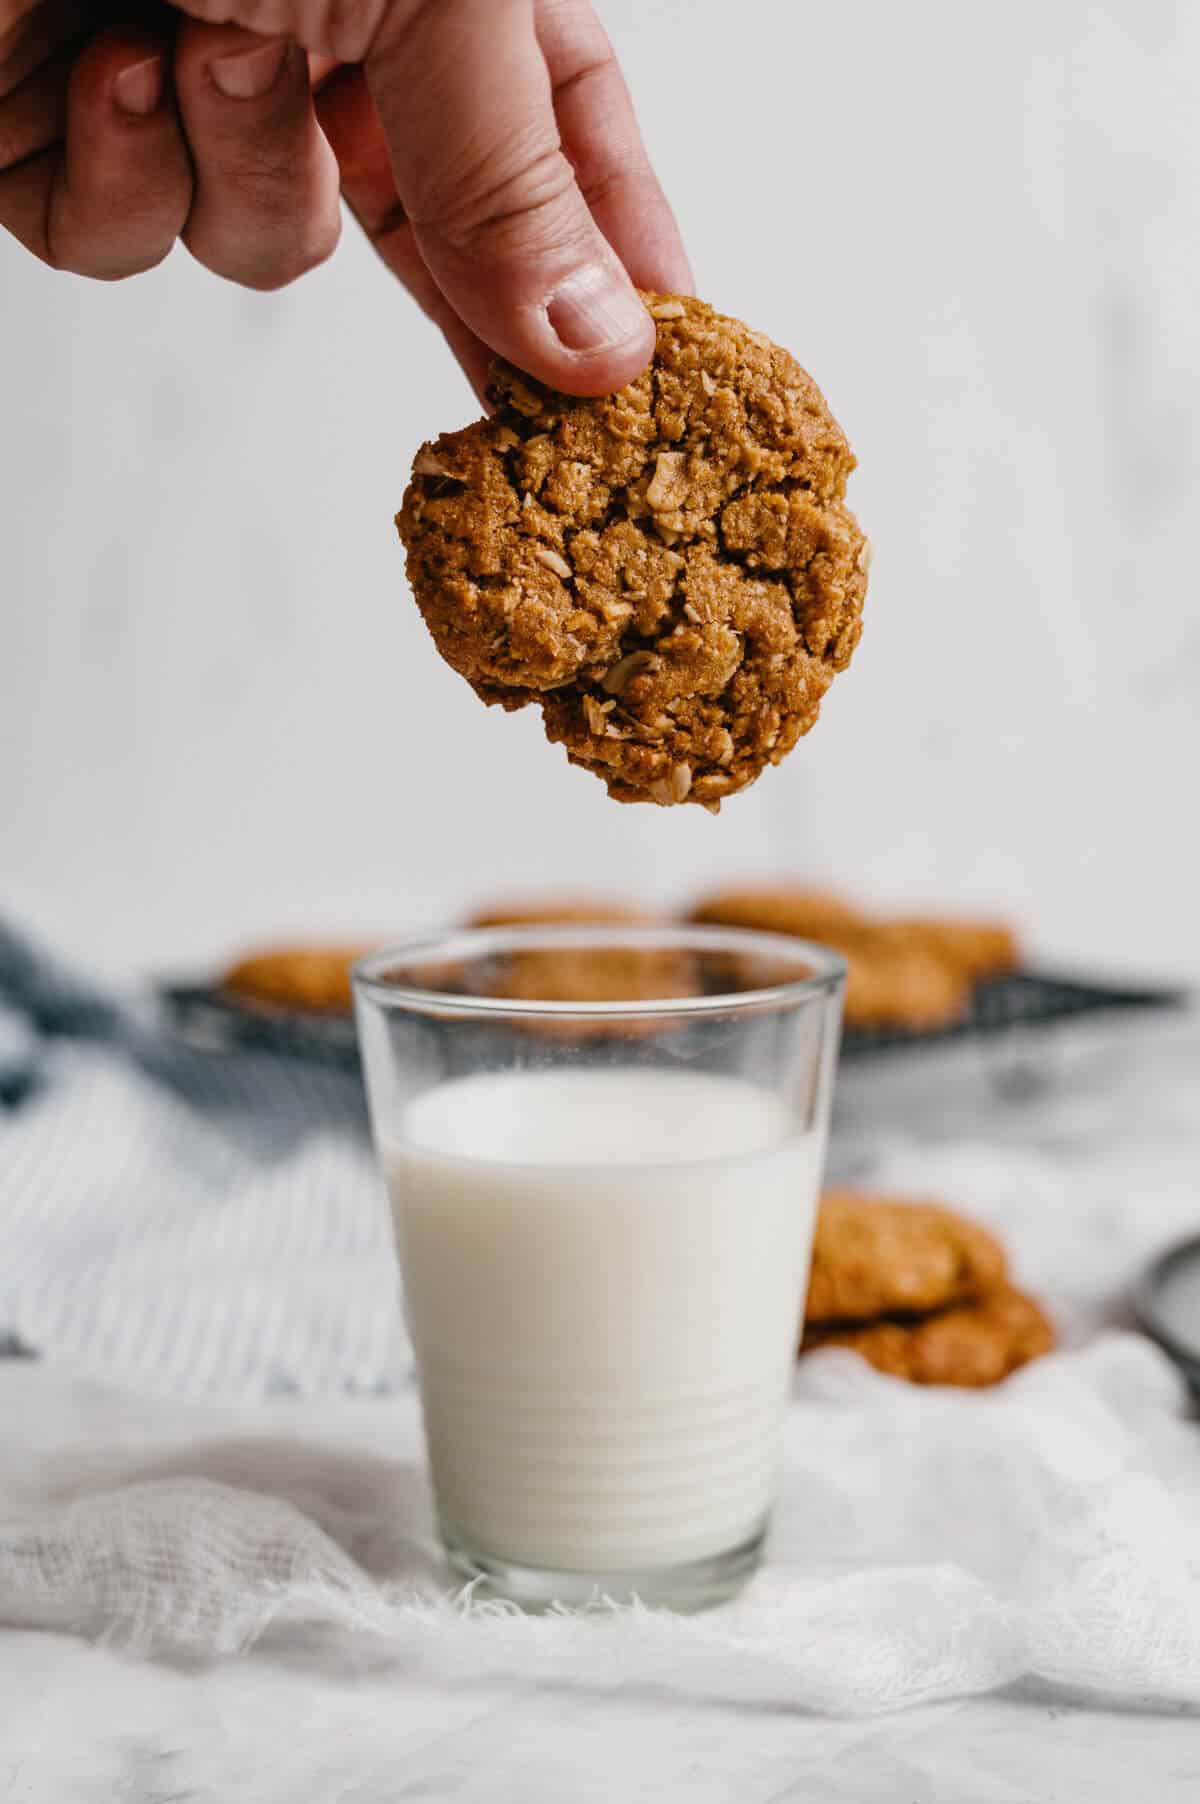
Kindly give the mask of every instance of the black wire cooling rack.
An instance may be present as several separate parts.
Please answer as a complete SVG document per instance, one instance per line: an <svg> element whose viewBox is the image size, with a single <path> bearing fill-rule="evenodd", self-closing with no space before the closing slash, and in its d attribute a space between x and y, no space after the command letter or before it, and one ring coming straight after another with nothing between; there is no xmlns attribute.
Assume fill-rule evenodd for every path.
<svg viewBox="0 0 1200 1804"><path fill-rule="evenodd" d="M1034 969L991 978L976 987L969 1009L959 1020L934 1030L845 1028L842 1045L843 1059L852 1060L968 1041L1000 1041L1081 1018L1177 1007L1187 1002L1187 993L1181 988L1117 986ZM215 1051L237 1049L254 1050L356 1064L357 1054L353 1022L348 1016L293 1012L243 1002L211 985L169 982L159 987L160 999L175 1030L191 1044Z"/></svg>
<svg viewBox="0 0 1200 1804"><path fill-rule="evenodd" d="M1184 1006L1188 998L1183 988L1119 986L1037 970L1024 970L987 979L977 985L965 1015L936 1030L844 1028L842 1056L852 1058L883 1052L949 1044L964 1040L991 1040L1084 1017Z"/></svg>

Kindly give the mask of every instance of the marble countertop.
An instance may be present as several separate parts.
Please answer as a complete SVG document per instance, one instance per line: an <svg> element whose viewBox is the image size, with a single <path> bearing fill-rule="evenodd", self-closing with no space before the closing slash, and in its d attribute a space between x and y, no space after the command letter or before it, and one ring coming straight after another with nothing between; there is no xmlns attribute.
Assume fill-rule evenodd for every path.
<svg viewBox="0 0 1200 1804"><path fill-rule="evenodd" d="M405 1798L540 1804L611 1804L614 1797L694 1804L782 1804L818 1798L856 1804L1077 1804L1081 1798L1121 1804L1134 1794L1180 1804L1200 1796L1200 1719L1188 1708L1103 1708L1041 1684L871 1719L833 1720L783 1707L642 1687L535 1680L483 1671L452 1688L362 1657L314 1687L314 1656L300 1644L207 1668L150 1661L62 1636L12 1631L0 1635L0 1804L173 1804L311 1798L325 1804L387 1804ZM984 1054L939 1054L847 1070L841 1085L832 1155L833 1174L943 1191L1003 1226L1018 1268L1051 1301L1068 1343L1128 1319L1128 1285L1154 1251L1200 1225L1200 1020L1174 1016L1094 1027Z"/></svg>
<svg viewBox="0 0 1200 1804"><path fill-rule="evenodd" d="M840 1721L700 1699L507 1683L492 1676L472 1683L470 1709L450 1711L445 1695L401 1675L364 1672L330 1685L317 1708L298 1682L297 1660L259 1668L251 1699L237 1664L201 1680L185 1671L141 1667L114 1653L68 1641L9 1636L0 1641L0 1699L25 1722L14 1743L29 1750L0 1761L0 1799L10 1804L277 1804L399 1804L399 1800L454 1800L456 1804L606 1804L635 1799L654 1804L981 1804L1125 1804L1138 1796L1169 1804L1191 1804L1200 1788L1200 1724L1192 1713L1106 1713L1077 1706L1068 1698L1017 1693L942 1705L864 1721ZM27 1676L34 1660L39 1677L35 1696Z"/></svg>

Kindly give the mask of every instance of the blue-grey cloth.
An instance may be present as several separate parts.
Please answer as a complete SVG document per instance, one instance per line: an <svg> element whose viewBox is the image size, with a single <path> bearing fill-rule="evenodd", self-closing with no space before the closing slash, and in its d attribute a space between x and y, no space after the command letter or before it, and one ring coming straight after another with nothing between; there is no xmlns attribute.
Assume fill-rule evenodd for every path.
<svg viewBox="0 0 1200 1804"><path fill-rule="evenodd" d="M91 1373L190 1391L391 1387L407 1370L385 1200L369 1146L361 1081L353 1070L255 1051L204 1051L185 1044L146 1002L113 996L68 970L0 920L0 1345L72 1363Z"/></svg>

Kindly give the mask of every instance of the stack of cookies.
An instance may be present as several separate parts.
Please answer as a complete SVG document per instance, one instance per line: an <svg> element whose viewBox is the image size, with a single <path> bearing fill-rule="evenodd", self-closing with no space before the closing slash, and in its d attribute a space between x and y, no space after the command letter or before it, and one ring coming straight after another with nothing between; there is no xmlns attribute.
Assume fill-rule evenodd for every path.
<svg viewBox="0 0 1200 1804"><path fill-rule="evenodd" d="M698 978L688 954L676 949L565 946L512 951L472 975L487 993L514 1001L589 1002L666 999L695 994ZM379 942L341 943L315 941L262 948L240 958L221 975L218 986L227 997L254 1008L304 1014L349 1015L353 1006L351 971ZM635 903L609 895L550 894L498 901L475 910L464 923L469 928L556 926L570 927L652 925L656 917Z"/></svg>
<svg viewBox="0 0 1200 1804"><path fill-rule="evenodd" d="M951 1024L965 1015L975 983L1018 967L1020 955L1015 934L1004 923L969 918L871 915L838 895L801 884L784 882L764 885L740 885L717 892L690 910L690 921L793 935L827 944L846 958L848 970L844 1015L847 1026L856 1028L934 1030Z"/></svg>
<svg viewBox="0 0 1200 1804"><path fill-rule="evenodd" d="M1015 969L1021 960L1016 936L1006 924L984 919L869 914L837 894L786 881L769 885L740 885L717 892L690 910L688 921L791 935L829 945L846 958L848 969L844 1014L847 1027L936 1031L964 1017L976 982ZM697 976L681 953L611 950L531 952L511 959L512 993L513 1000L610 1001L632 997L659 998L695 993ZM265 949L239 961L221 979L226 994L255 1005L303 1012L348 1013L352 1005L349 969L371 946L312 943ZM484 906L468 917L467 926L653 924L656 916L634 901L608 895L549 893ZM729 972L730 988L753 987L764 978L757 967L752 978L739 968Z"/></svg>
<svg viewBox="0 0 1200 1804"><path fill-rule="evenodd" d="M853 1349L880 1371L915 1383L977 1387L993 1384L1054 1346L1054 1329L1038 1305L1010 1282L1004 1248L984 1227L940 1204L868 1195L839 1188L823 1195L818 1215L801 1353L832 1345Z"/></svg>
<svg viewBox="0 0 1200 1804"><path fill-rule="evenodd" d="M634 947L589 944L514 949L492 962L486 979L488 992L515 1002L618 1003L629 1000L650 1001L692 996L697 990L697 975L690 956L677 948ZM484 906L469 916L467 926L480 928L653 926L655 917L636 903L611 896L579 893L511 898ZM562 1030L577 1038L583 1030L578 1022Z"/></svg>

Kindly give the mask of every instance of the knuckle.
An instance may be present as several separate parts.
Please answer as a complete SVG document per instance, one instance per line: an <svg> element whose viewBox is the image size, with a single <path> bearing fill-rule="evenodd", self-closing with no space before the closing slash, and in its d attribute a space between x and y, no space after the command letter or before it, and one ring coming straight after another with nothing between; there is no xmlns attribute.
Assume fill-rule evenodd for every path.
<svg viewBox="0 0 1200 1804"><path fill-rule="evenodd" d="M258 142L244 140L228 153L224 166L214 171L210 191L216 205L254 217L264 228L282 233L299 231L306 220L322 212L329 194L336 191L336 170L312 146L301 150L269 133Z"/></svg>
<svg viewBox="0 0 1200 1804"><path fill-rule="evenodd" d="M340 207L335 207L331 214L315 223L307 249L311 267L315 267L327 261L337 249L341 236L342 224Z"/></svg>
<svg viewBox="0 0 1200 1804"><path fill-rule="evenodd" d="M639 147L629 147L620 151L611 151L607 156L583 157L578 167L577 178L586 204L593 209L622 194L653 186L654 178L649 162Z"/></svg>
<svg viewBox="0 0 1200 1804"><path fill-rule="evenodd" d="M173 247L173 241L151 249L147 249L128 255L119 266L106 269L102 268L83 274L92 274L94 279L105 281L117 281L149 272L163 263Z"/></svg>
<svg viewBox="0 0 1200 1804"><path fill-rule="evenodd" d="M432 218L417 223L430 224L453 248L468 255L485 248L493 252L517 245L538 249L562 238L564 225L574 217L575 174L557 144L518 162L513 171L490 183L480 179L483 172L474 172L436 209Z"/></svg>
<svg viewBox="0 0 1200 1804"><path fill-rule="evenodd" d="M50 245L46 262L56 271L106 283L117 282L152 270L164 261L172 247L172 242L117 250L110 246L103 247L87 242L68 242L64 245Z"/></svg>
<svg viewBox="0 0 1200 1804"><path fill-rule="evenodd" d="M329 259L340 240L341 218L336 214L331 217L304 221L299 228L271 237L260 231L249 241L243 236L232 242L228 237L190 228L183 238L191 254L210 270L252 291L270 293L283 289Z"/></svg>
<svg viewBox="0 0 1200 1804"><path fill-rule="evenodd" d="M272 287L284 287L325 263L334 254L340 235L340 222L334 222L307 233L294 242L280 260Z"/></svg>
<svg viewBox="0 0 1200 1804"><path fill-rule="evenodd" d="M121 195L122 205L100 204L95 194L68 197L48 208L46 227L46 261L57 270L103 281L118 281L156 267L168 256L183 222L183 209L165 203L162 195L147 197L132 191Z"/></svg>
<svg viewBox="0 0 1200 1804"><path fill-rule="evenodd" d="M212 264L214 271L239 286L254 292L266 294L278 292L290 284L294 278L288 271L278 268L255 268L242 271Z"/></svg>
<svg viewBox="0 0 1200 1804"><path fill-rule="evenodd" d="M241 203L269 225L289 221L299 206L295 166L285 157L280 157L271 146L254 147L242 145L235 163L231 163L224 179L231 191L241 197Z"/></svg>

